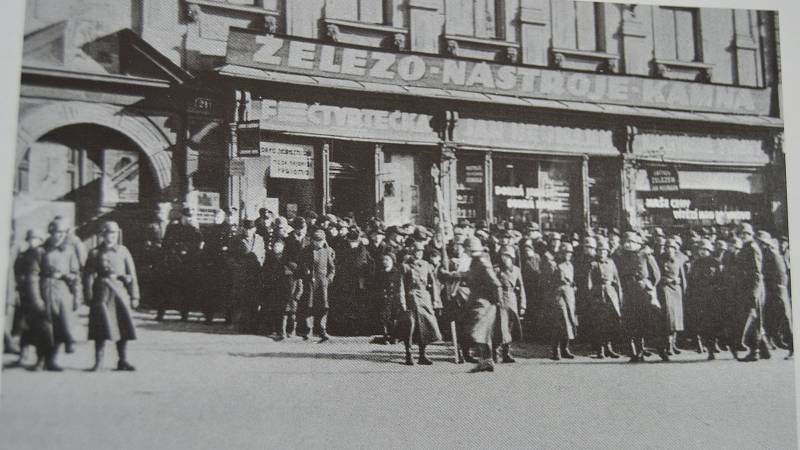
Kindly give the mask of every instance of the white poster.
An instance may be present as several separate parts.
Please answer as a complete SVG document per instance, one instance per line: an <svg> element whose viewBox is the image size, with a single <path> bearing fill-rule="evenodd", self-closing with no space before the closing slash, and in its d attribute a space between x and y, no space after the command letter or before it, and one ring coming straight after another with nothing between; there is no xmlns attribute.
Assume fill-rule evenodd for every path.
<svg viewBox="0 0 800 450"><path fill-rule="evenodd" d="M262 154L267 155L270 159L269 177L274 178L284 178L293 179L310 180L314 178L313 146L309 145L285 143L266 142L262 142Z"/></svg>
<svg viewBox="0 0 800 450"><path fill-rule="evenodd" d="M103 152L103 169L102 202L106 204L129 203L138 203L139 199L139 179L138 152L121 150L108 149Z"/></svg>

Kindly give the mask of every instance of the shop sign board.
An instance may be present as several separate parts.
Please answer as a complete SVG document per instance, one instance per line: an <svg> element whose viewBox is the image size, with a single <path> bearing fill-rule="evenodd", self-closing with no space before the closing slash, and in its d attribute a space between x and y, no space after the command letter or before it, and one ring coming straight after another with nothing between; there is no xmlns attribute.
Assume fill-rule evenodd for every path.
<svg viewBox="0 0 800 450"><path fill-rule="evenodd" d="M661 166L653 166L647 168L648 179L649 179L651 191L658 192L670 192L679 191L679 177L677 168L675 166L665 165Z"/></svg>
<svg viewBox="0 0 800 450"><path fill-rule="evenodd" d="M132 203L138 203L139 199L139 172L138 151L107 149L103 151L102 203L107 204Z"/></svg>
<svg viewBox="0 0 800 450"><path fill-rule="evenodd" d="M484 167L481 165L466 165L465 168L466 175L465 182L469 184L482 184L484 181Z"/></svg>
<svg viewBox="0 0 800 450"><path fill-rule="evenodd" d="M237 126L237 148L238 156L260 156L261 130L259 121L249 121L240 123Z"/></svg>
<svg viewBox="0 0 800 450"><path fill-rule="evenodd" d="M569 210L568 204L569 192L561 189L561 186L553 186L549 188L527 187L521 185L517 186L494 186L494 195L501 197L509 197L505 200L507 208L514 209L546 210L549 211L565 211Z"/></svg>
<svg viewBox="0 0 800 450"><path fill-rule="evenodd" d="M229 33L226 52L226 64L283 72L350 79L350 80L445 89L452 89L535 98L618 104L656 108L743 114L770 115L771 88L759 89L609 74L584 73L441 57L432 55L397 53L336 45L324 44L309 40L257 34L247 30L232 28Z"/></svg>
<svg viewBox="0 0 800 450"><path fill-rule="evenodd" d="M711 162L758 166L768 164L769 158L764 148L765 141L761 139L750 139L734 137L681 134L651 133L641 133L634 137L632 146L634 155L640 156L644 159L655 159L670 161Z"/></svg>
<svg viewBox="0 0 800 450"><path fill-rule="evenodd" d="M198 191L193 191L189 193L188 203L194 214L200 224L213 224L217 212L220 208L220 195L218 192Z"/></svg>
<svg viewBox="0 0 800 450"><path fill-rule="evenodd" d="M245 161L240 158L234 158L229 161L229 171L231 176L245 176Z"/></svg>
<svg viewBox="0 0 800 450"><path fill-rule="evenodd" d="M612 131L608 129L588 128L578 128L495 120L490 120L461 117L454 128L454 141L470 145L554 151L573 153L614 156L618 156L619 152L614 144Z"/></svg>
<svg viewBox="0 0 800 450"><path fill-rule="evenodd" d="M310 180L314 178L313 145L272 142L266 142L264 145L264 154L269 157L269 176L272 178L279 178L305 180Z"/></svg>
<svg viewBox="0 0 800 450"><path fill-rule="evenodd" d="M684 198L675 198L661 196L644 199L644 207L649 210L666 210L670 212L674 220L681 221L712 221L719 224L724 224L736 221L748 221L752 220L752 214L750 211L738 210L722 210L702 209L694 208L692 200Z"/></svg>
<svg viewBox="0 0 800 450"><path fill-rule="evenodd" d="M431 124L432 115L398 110L360 108L316 103L307 103L268 99L253 99L250 105L250 116L260 118L260 128L265 129L329 135L356 138L379 140L417 141L434 143L438 142L438 136Z"/></svg>

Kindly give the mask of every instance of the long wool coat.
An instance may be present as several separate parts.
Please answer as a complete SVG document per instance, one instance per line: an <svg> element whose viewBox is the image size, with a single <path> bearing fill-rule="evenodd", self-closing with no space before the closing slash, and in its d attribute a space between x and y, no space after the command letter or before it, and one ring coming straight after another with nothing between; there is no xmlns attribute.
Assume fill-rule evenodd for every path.
<svg viewBox="0 0 800 450"><path fill-rule="evenodd" d="M686 276L684 270L684 261L681 257L670 258L665 255L660 262L660 268L661 278L657 288L658 298L662 308L663 313L662 317L663 321L662 326L665 327L665 331L672 333L684 330L684 307L683 303L687 285Z"/></svg>
<svg viewBox="0 0 800 450"><path fill-rule="evenodd" d="M425 260L420 259L403 263L402 282L404 293L400 296L401 304L400 309L405 312L398 326L398 334L407 343L415 342L423 346L442 339L435 314L433 309L441 307L440 296L434 285L435 272L433 266Z"/></svg>
<svg viewBox="0 0 800 450"><path fill-rule="evenodd" d="M56 245L49 239L43 246L37 248L37 257L31 266L28 280L33 302L41 312L43 340L48 347L62 343L71 343L75 341L73 334L74 311L77 307L76 300L81 289L80 274L80 263L77 253L66 242Z"/></svg>
<svg viewBox="0 0 800 450"><path fill-rule="evenodd" d="M610 259L599 259L591 263L586 288L589 295L591 318L595 335L604 340L610 340L617 336L621 330L621 304L622 294L621 283L616 266Z"/></svg>
<svg viewBox="0 0 800 450"><path fill-rule="evenodd" d="M377 295L379 315L380 321L385 324L390 324L399 314L402 303L402 297L405 293L403 282L403 277L401 271L395 268L387 272L381 268L374 274L374 286Z"/></svg>
<svg viewBox="0 0 800 450"><path fill-rule="evenodd" d="M574 274L574 268L571 262L565 261L556 264L550 280L551 294L550 300L547 305L554 338L567 339L574 339L576 331L577 321L575 309L576 305Z"/></svg>
<svg viewBox="0 0 800 450"><path fill-rule="evenodd" d="M302 249L298 270L303 278L303 297L300 305L308 311L315 310L329 309L328 288L333 281L335 276L335 253L333 249L324 243L321 248L317 249L312 244Z"/></svg>
<svg viewBox="0 0 800 450"><path fill-rule="evenodd" d="M763 249L763 272L765 295L765 307L764 305L765 325L769 334L778 333L778 329L783 323L790 324L792 319L791 306L788 289L788 275L786 266L783 258L776 249L770 247Z"/></svg>
<svg viewBox="0 0 800 450"><path fill-rule="evenodd" d="M87 290L85 296L90 306L88 339L98 341L111 340L115 341L136 339L136 334L130 311L131 299L139 300L139 289L135 266L130 253L127 248L121 245L110 245L102 244L89 252L84 277L84 285Z"/></svg>
<svg viewBox="0 0 800 450"><path fill-rule="evenodd" d="M697 258L693 263L688 278L686 301L688 321L687 328L691 331L713 338L718 337L724 320L720 289L721 275L720 271L721 267L720 262L712 256Z"/></svg>
<svg viewBox="0 0 800 450"><path fill-rule="evenodd" d="M651 333L653 325L654 308L657 303L655 286L659 283L661 276L658 265L653 256L645 250L641 249L637 251L620 250L615 262L617 267L622 285L622 315L623 325L629 336L633 338L646 336Z"/></svg>
<svg viewBox="0 0 800 450"><path fill-rule="evenodd" d="M468 287L469 297L464 304L459 315L465 334L463 344L492 344L496 338L497 305L500 301L502 294L502 287L492 266L488 255L485 254L471 260L468 270L442 274L443 280L463 283Z"/></svg>
<svg viewBox="0 0 800 450"><path fill-rule="evenodd" d="M522 328L520 318L520 310L527 308L527 302L525 290L520 269L516 265L508 269L499 269L496 273L502 289L501 301L498 304L498 316L497 325L499 330L500 338L498 343L507 344L515 340L522 340Z"/></svg>

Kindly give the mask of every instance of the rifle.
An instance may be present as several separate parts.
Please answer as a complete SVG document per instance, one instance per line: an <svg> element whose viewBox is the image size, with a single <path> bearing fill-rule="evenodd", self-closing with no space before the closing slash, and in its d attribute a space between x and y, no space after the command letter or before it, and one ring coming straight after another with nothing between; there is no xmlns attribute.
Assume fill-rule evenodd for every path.
<svg viewBox="0 0 800 450"><path fill-rule="evenodd" d="M433 181L438 208L438 214L439 222L438 231L440 235L442 243L442 266L449 268L449 260L446 247L447 245L444 229L444 202L440 178L440 171L438 165L433 164L431 168L431 174ZM459 353L459 348L455 321L450 318L450 328L452 339L454 359L457 364L463 363L463 357ZM444 288L444 300L445 304L449 304L450 300L450 289Z"/></svg>

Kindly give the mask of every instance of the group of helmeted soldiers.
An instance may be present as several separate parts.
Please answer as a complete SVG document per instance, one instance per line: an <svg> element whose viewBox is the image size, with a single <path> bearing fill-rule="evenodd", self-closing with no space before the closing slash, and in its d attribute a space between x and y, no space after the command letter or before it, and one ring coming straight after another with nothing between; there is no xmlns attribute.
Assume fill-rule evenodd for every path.
<svg viewBox="0 0 800 450"><path fill-rule="evenodd" d="M28 349L35 348L36 362L28 368L34 370L63 371L56 359L62 346L68 354L73 352L76 339L76 312L82 302L89 306L88 340L95 342L95 362L89 370L98 371L104 368L105 345L108 340L115 341L118 355L117 370L134 371L127 358L127 342L137 338L131 310L137 307L139 299L139 289L134 261L128 249L119 243L121 230L116 222L110 221L103 223L100 230L100 243L88 253L63 217L57 217L49 223L46 236L36 229L27 230L25 248L20 251L14 261L8 301L14 305L12 336L18 336L19 366L24 363Z"/></svg>

